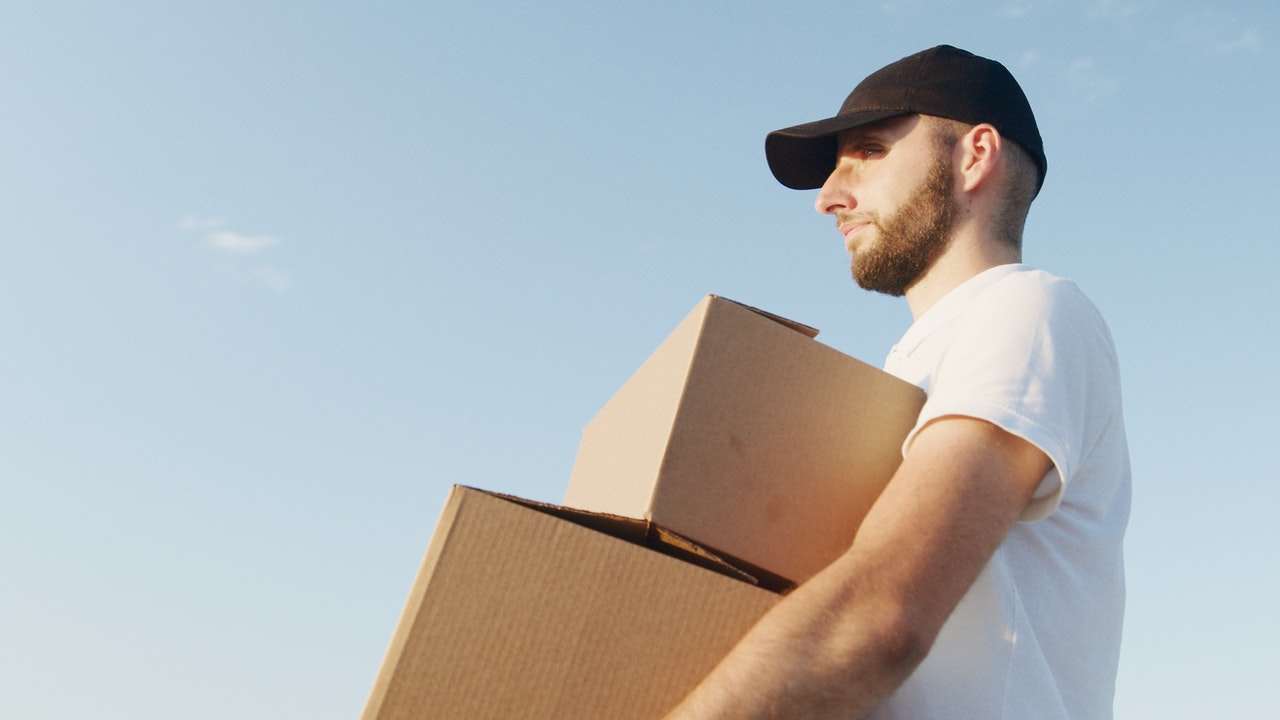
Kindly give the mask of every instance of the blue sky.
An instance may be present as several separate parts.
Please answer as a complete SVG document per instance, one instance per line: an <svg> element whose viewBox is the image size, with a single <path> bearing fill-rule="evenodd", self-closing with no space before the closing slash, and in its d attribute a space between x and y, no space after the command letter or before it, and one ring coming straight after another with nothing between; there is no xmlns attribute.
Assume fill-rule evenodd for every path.
<svg viewBox="0 0 1280 720"><path fill-rule="evenodd" d="M1271 3L1025 0L984 4L903 0L876 3L546 2L25 2L0 6L0 717L349 719L359 715L449 485L460 483L556 502L563 493L584 424L705 293L721 294L820 328L820 341L876 365L911 321L904 302L865 294L850 282L840 236L812 208L813 193L786 191L769 176L761 148L767 131L831 114L860 77L890 61L944 41L1004 61L1025 86L1045 136L1050 172L1027 229L1026 261L1075 279L1107 314L1121 354L1136 491L1128 548L1130 599L1116 708L1118 719L1257 716L1275 706L1269 689L1277 673L1276 472L1268 458L1277 402L1276 192L1280 185L1278 21Z"/></svg>

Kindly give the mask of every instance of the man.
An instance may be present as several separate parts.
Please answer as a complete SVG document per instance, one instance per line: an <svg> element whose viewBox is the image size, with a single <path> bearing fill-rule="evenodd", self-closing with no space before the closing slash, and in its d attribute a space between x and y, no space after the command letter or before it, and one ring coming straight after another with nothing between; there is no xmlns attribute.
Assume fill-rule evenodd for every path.
<svg viewBox="0 0 1280 720"><path fill-rule="evenodd" d="M1069 282L1021 264L1021 235L1028 207L1043 183L1047 164L1035 117L1019 85L1001 64L942 45L900 60L872 74L855 88L835 117L770 133L765 144L770 167L781 183L794 189L818 188L817 211L834 216L861 287L905 297L916 321L888 357L886 370L924 388L929 399L905 444L902 464L863 523L848 553L779 602L669 718L855 718L929 720L1031 720L1111 718L1124 600L1122 540L1129 513L1129 469L1115 353L1107 327L1091 303Z"/></svg>

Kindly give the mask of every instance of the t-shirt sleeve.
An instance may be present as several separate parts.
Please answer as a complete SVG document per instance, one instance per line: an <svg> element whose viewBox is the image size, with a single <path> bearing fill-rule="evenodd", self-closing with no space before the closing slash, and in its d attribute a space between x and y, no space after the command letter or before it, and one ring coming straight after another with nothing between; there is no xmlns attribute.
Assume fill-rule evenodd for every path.
<svg viewBox="0 0 1280 720"><path fill-rule="evenodd" d="M1115 356L1109 332L1098 311L1072 282L1037 273L1013 275L987 288L958 320L955 335L934 374L932 389L913 431L903 446L907 452L918 431L930 422L946 416L965 416L986 420L1036 446L1050 458L1054 466L1040 484L1021 520L1031 521L1054 513L1092 438L1088 437L1091 416L1108 410L1093 406L1118 396Z"/></svg>

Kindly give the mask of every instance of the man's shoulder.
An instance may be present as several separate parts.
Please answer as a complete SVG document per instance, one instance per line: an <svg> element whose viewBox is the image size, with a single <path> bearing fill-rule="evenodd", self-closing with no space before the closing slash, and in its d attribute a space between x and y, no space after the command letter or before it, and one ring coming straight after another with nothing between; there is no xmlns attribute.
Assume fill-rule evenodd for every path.
<svg viewBox="0 0 1280 720"><path fill-rule="evenodd" d="M990 285L971 305L957 332L989 342L1002 337L1004 342L1040 344L1053 349L1060 362L1068 355L1089 358L1088 363L1103 361L1113 370L1117 364L1115 343L1108 324L1102 313L1073 280L1030 267L1009 273Z"/></svg>
<svg viewBox="0 0 1280 720"><path fill-rule="evenodd" d="M1029 265L1018 265L1010 269L988 287L988 292L1023 293L1034 295L1057 296L1083 295L1077 284L1072 280Z"/></svg>
<svg viewBox="0 0 1280 720"><path fill-rule="evenodd" d="M1083 315L1102 319L1093 302L1088 298L1075 281L1031 266L1018 266L989 285L976 300L975 304L984 312L999 311L1043 320L1065 315L1076 317Z"/></svg>

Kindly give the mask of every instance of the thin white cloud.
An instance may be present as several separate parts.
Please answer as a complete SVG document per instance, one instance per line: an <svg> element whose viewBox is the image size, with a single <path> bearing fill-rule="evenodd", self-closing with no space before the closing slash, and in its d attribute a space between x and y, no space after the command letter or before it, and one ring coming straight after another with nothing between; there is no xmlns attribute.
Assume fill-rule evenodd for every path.
<svg viewBox="0 0 1280 720"><path fill-rule="evenodd" d="M1219 55L1260 52L1263 48L1264 42L1262 36L1256 27L1242 23L1235 17L1218 8L1207 8L1185 17L1183 22L1182 39L1184 43L1208 52Z"/></svg>
<svg viewBox="0 0 1280 720"><path fill-rule="evenodd" d="M1262 42L1258 31L1252 27L1244 28L1237 36L1218 40L1211 45L1216 52L1227 54L1244 51L1258 51L1262 49Z"/></svg>
<svg viewBox="0 0 1280 720"><path fill-rule="evenodd" d="M278 238L268 235L246 235L222 230L208 233L208 242L211 247L223 251L240 254L248 254L257 253L280 243Z"/></svg>
<svg viewBox="0 0 1280 720"><path fill-rule="evenodd" d="M226 221L218 217L205 217L190 215L179 221L178 226L182 231L202 235L205 245L217 252L227 260L218 263L217 273L233 282L257 285L277 294L288 292L295 284L292 274L278 267L265 265L245 266L249 258L257 256L283 243L277 236L266 234L253 235L237 232L227 227Z"/></svg>
<svg viewBox="0 0 1280 720"><path fill-rule="evenodd" d="M1003 4L999 10L999 15L1003 17L1016 19L1025 17L1033 12L1038 4L1035 0L1011 0Z"/></svg>

